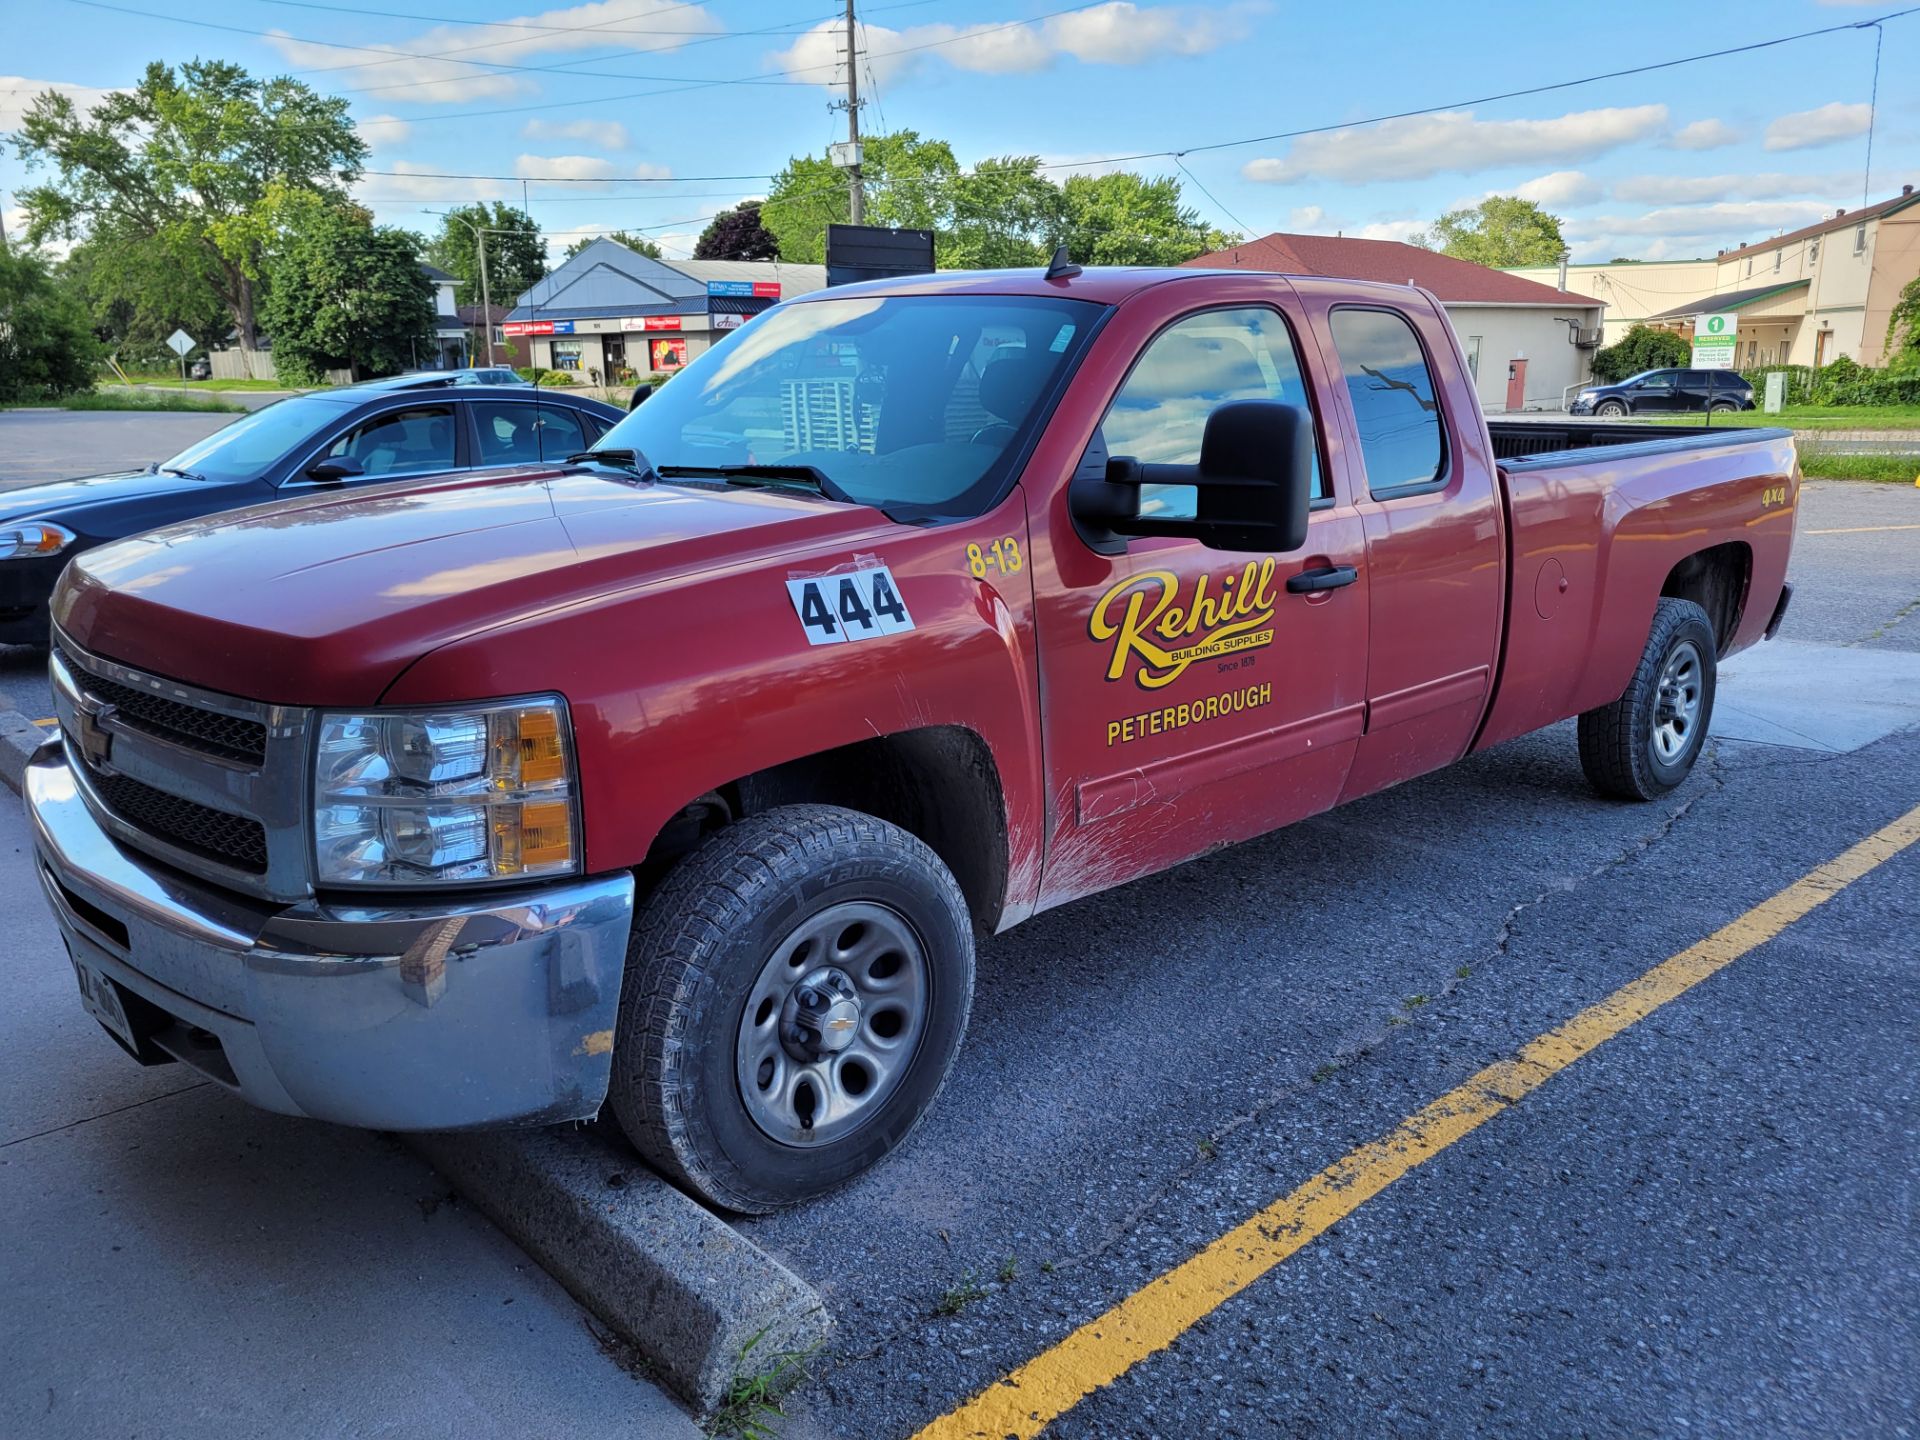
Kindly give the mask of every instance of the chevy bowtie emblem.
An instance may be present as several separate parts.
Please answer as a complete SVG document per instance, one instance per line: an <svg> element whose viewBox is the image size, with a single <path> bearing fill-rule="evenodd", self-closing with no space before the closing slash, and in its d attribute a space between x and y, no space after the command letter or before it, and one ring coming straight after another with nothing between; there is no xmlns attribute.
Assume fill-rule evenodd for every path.
<svg viewBox="0 0 1920 1440"><path fill-rule="evenodd" d="M111 773L110 760L114 736L105 725L117 708L89 694L81 696L76 705L76 737L83 756L90 768L100 772Z"/></svg>

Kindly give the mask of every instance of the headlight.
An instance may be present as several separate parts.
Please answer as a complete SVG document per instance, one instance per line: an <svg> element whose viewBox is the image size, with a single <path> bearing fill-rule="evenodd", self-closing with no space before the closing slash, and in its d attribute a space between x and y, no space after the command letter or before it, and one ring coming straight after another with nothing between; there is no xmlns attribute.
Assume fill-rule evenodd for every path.
<svg viewBox="0 0 1920 1440"><path fill-rule="evenodd" d="M61 552L76 539L74 533L60 525L42 522L20 525L10 525L0 529L0 559L26 558L51 555Z"/></svg>
<svg viewBox="0 0 1920 1440"><path fill-rule="evenodd" d="M573 781L570 726L563 700L542 698L462 708L321 715L316 769L315 850L318 884L408 886L531 878L577 872L581 851Z"/></svg>

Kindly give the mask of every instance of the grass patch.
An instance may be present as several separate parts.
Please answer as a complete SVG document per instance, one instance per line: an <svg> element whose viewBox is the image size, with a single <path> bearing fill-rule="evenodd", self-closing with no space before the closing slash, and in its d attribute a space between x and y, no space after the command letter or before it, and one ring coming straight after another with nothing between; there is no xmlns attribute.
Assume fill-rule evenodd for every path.
<svg viewBox="0 0 1920 1440"><path fill-rule="evenodd" d="M1853 480L1900 484L1920 484L1920 456L1825 452L1815 449L1802 452L1799 457L1803 473L1807 478Z"/></svg>
<svg viewBox="0 0 1920 1440"><path fill-rule="evenodd" d="M229 391L246 392L269 392L308 387L288 387L276 379L226 379L220 378L198 381L185 381L176 373L154 372L129 372L129 378L137 385L153 385L190 388L196 391L215 392ZM104 385L119 385L118 379L103 377L100 383Z"/></svg>
<svg viewBox="0 0 1920 1440"><path fill-rule="evenodd" d="M725 1397L708 1421L708 1435L733 1440L778 1440L777 1423L787 1419L779 1401L801 1378L811 1351L789 1351L776 1354L767 1368L749 1373L737 1373ZM765 1334L764 1330L753 1337L742 1349L740 1363L747 1366L753 1351Z"/></svg>
<svg viewBox="0 0 1920 1440"><path fill-rule="evenodd" d="M943 1318L959 1314L969 1305L986 1297L988 1292L979 1283L973 1271L967 1271L958 1282L943 1293L935 1304L934 1314Z"/></svg>
<svg viewBox="0 0 1920 1440"><path fill-rule="evenodd" d="M1714 414L1711 423L1713 428L1760 428L1779 427L1810 430L1896 429L1901 430L1920 430L1920 406L1820 406L1786 406L1779 415L1771 415L1759 410ZM1655 425L1699 426L1708 423L1705 414L1689 413L1658 416L1639 416L1632 419Z"/></svg>
<svg viewBox="0 0 1920 1440"><path fill-rule="evenodd" d="M76 411L195 412L235 414L246 413L245 407L215 398L121 389L77 393L24 405L1 407L14 409L53 408Z"/></svg>

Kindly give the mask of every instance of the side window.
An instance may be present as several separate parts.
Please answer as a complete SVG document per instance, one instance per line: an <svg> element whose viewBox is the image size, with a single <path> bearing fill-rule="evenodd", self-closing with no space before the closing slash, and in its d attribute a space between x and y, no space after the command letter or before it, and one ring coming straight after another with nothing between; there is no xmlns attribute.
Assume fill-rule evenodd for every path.
<svg viewBox="0 0 1920 1440"><path fill-rule="evenodd" d="M1414 329L1404 317L1391 311L1342 307L1331 312L1330 324L1357 425L1370 493L1376 495L1430 482L1440 475L1444 462L1444 445L1436 389Z"/></svg>
<svg viewBox="0 0 1920 1440"><path fill-rule="evenodd" d="M1292 338L1279 313L1261 307L1205 312L1183 319L1159 334L1145 349L1111 404L1097 438L1112 456L1129 456L1145 463L1192 464L1198 460L1207 417L1221 404L1244 399L1276 400L1302 410L1311 426L1311 409ZM1192 486L1143 485L1141 513L1172 518L1192 518L1197 499ZM1317 500L1331 494L1315 443L1311 495Z"/></svg>
<svg viewBox="0 0 1920 1440"><path fill-rule="evenodd" d="M328 458L347 458L358 462L368 478L453 470L456 464L454 413L450 405L420 405L376 416L339 438L326 452Z"/></svg>
<svg viewBox="0 0 1920 1440"><path fill-rule="evenodd" d="M478 466L534 465L546 461L561 460L588 447L577 413L566 406L480 400L472 406L479 438Z"/></svg>
<svg viewBox="0 0 1920 1440"><path fill-rule="evenodd" d="M1677 372L1667 371L1650 373L1640 384L1638 388L1649 390L1667 391L1674 389Z"/></svg>

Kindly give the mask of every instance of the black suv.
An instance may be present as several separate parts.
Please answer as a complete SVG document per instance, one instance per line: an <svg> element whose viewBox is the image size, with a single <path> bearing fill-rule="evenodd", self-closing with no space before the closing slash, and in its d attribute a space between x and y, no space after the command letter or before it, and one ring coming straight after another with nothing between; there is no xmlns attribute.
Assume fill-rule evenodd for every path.
<svg viewBox="0 0 1920 1440"><path fill-rule="evenodd" d="M1582 389L1569 408L1572 414L1611 417L1639 414L1749 410L1756 408L1752 386L1736 372L1689 369L1655 369L1638 374L1614 385Z"/></svg>

